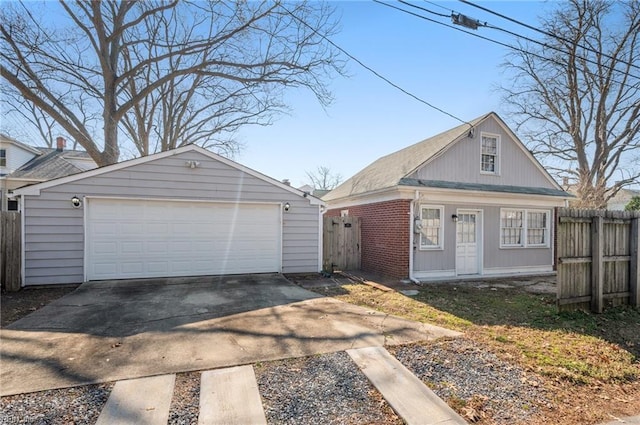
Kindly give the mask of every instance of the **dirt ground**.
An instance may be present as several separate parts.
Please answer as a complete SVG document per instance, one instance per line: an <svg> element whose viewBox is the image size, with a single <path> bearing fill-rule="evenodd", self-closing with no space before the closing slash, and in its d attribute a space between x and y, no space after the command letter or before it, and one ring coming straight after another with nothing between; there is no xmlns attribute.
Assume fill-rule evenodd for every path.
<svg viewBox="0 0 640 425"><path fill-rule="evenodd" d="M49 303L75 290L80 285L67 285L63 287L47 288L30 288L15 292L2 292L0 295L0 327L3 328L15 321L43 307Z"/></svg>

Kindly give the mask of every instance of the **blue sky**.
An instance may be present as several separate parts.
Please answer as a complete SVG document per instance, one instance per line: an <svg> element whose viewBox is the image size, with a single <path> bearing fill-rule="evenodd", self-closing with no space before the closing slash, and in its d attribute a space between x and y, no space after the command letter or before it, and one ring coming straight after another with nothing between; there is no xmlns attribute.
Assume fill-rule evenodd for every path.
<svg viewBox="0 0 640 425"><path fill-rule="evenodd" d="M282 117L269 127L251 127L241 130L238 138L246 147L235 159L243 164L279 180L288 178L295 187L307 183L306 172L324 164L346 179L378 158L455 126L459 122L422 104L385 83L351 60L348 64L349 78L336 78L329 84L336 101L324 110L310 93L302 91L289 92L290 115ZM506 76L502 71L501 64L508 52L506 48L455 30L437 25L369 1L333 2L341 19L342 31L331 39L348 52L398 85L432 104L465 120L470 120L492 110L501 115L500 93L495 89ZM440 2L415 2L415 4L447 15L453 10L477 19L536 38L536 33L457 1ZM553 3L526 1L474 2L534 26L544 11L553 7ZM492 29L480 28L478 34L511 44L516 42L515 38ZM432 16L437 20L450 23L447 18Z"/></svg>

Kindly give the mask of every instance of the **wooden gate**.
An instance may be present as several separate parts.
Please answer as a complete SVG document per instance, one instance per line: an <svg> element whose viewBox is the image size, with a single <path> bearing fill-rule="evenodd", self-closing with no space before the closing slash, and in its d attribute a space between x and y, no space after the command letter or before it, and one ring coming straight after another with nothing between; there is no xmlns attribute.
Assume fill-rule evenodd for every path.
<svg viewBox="0 0 640 425"><path fill-rule="evenodd" d="M361 243L360 220L358 217L325 217L323 223L323 270L332 273L337 270L359 270L361 265Z"/></svg>
<svg viewBox="0 0 640 425"><path fill-rule="evenodd" d="M0 286L7 291L18 291L21 286L21 216L19 212L0 212Z"/></svg>

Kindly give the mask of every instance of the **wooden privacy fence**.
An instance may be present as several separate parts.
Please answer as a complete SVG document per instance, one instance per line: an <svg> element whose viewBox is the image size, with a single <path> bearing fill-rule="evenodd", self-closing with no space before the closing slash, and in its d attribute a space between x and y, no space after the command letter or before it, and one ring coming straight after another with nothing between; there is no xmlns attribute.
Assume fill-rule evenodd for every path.
<svg viewBox="0 0 640 425"><path fill-rule="evenodd" d="M640 308L640 266L639 256L640 222L640 212L631 212L596 210L581 210L559 207L556 211L557 235L556 251L557 265L557 302L560 310L589 308L594 312L602 312L605 304L614 306L626 304Z"/></svg>
<svg viewBox="0 0 640 425"><path fill-rule="evenodd" d="M323 221L323 270L332 273L336 270L359 270L361 265L361 243L360 220L358 217L325 217Z"/></svg>
<svg viewBox="0 0 640 425"><path fill-rule="evenodd" d="M21 216L19 212L0 212L0 284L2 289L8 291L18 291L21 286Z"/></svg>

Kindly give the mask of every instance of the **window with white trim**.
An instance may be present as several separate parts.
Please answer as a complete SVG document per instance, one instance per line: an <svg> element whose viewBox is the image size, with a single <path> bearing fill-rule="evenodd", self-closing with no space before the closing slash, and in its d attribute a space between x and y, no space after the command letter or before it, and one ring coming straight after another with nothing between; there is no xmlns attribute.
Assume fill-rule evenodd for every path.
<svg viewBox="0 0 640 425"><path fill-rule="evenodd" d="M482 133L481 138L481 172L487 174L498 174L499 154L500 140L499 136Z"/></svg>
<svg viewBox="0 0 640 425"><path fill-rule="evenodd" d="M550 221L550 211L546 210L506 209L501 209L500 214L500 247L549 247Z"/></svg>
<svg viewBox="0 0 640 425"><path fill-rule="evenodd" d="M443 247L442 239L443 235L443 227L444 207L438 206L422 205L420 208L420 249L442 249Z"/></svg>
<svg viewBox="0 0 640 425"><path fill-rule="evenodd" d="M0 149L0 166L4 167L6 166L7 158L7 154L6 149Z"/></svg>
<svg viewBox="0 0 640 425"><path fill-rule="evenodd" d="M548 246L548 224L549 216L547 211L527 211L527 246Z"/></svg>

